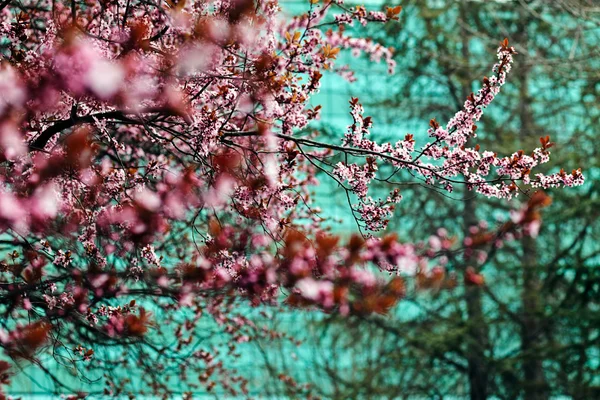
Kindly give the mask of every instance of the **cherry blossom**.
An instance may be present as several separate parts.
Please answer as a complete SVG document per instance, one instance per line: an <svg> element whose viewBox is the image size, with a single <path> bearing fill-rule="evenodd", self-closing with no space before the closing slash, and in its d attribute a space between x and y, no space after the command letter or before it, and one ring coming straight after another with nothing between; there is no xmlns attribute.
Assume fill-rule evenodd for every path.
<svg viewBox="0 0 600 400"><path fill-rule="evenodd" d="M327 142L313 128L321 107L310 105L325 73L337 73L351 81L355 78L349 65L338 65L343 51L383 64L394 73L393 51L368 38L352 36L345 24L397 23L399 6L382 12L344 5L343 1L307 4L306 14L283 19L278 1L72 1L26 0L0 3L0 35L9 39L0 50L0 230L6 257L0 266L1 346L8 358L42 363L37 356L49 343L78 368L96 372L117 364L126 369L141 368L152 395L169 392L163 371L178 371L181 381L211 389L218 384L233 396L248 392L246 380L224 366L222 359L255 336L281 334L263 331L242 312L253 307L309 307L342 314L386 313L406 295L408 277L414 276L420 288L451 287L457 280L448 267L448 253L461 252L475 264L465 272L465 284L486 284L474 267L484 262L488 250L517 235L536 235L541 221L537 209L548 201L539 193L507 223L489 231L483 224L461 243L443 230L422 242L402 242L394 235L380 236L402 195L395 182L382 178L384 166L409 173L412 179L449 191L457 184L487 196L509 199L520 191L583 184L581 170L544 175L532 171L540 164L549 162L550 138L542 137L539 148L503 156L475 145L477 122L505 83L516 51L503 41L492 74L444 127L432 119L428 142L418 143L410 133L395 143L379 143L369 138L373 123L356 98L350 100L351 125L338 144ZM347 193L360 233L343 237L330 234L311 193L322 175ZM208 325L228 336L227 348L198 348L196 336ZM105 394L118 397L127 392L127 382L108 376ZM389 193L381 198L370 193L374 179L389 182ZM135 345L139 356L115 358L114 348L125 351ZM0 363L0 383L8 380L6 364ZM176 337L175 349L164 337Z"/></svg>

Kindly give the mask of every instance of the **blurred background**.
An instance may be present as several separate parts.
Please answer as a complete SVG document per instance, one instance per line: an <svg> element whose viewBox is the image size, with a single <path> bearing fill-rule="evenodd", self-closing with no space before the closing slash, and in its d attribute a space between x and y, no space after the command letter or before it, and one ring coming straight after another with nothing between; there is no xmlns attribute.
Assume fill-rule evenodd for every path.
<svg viewBox="0 0 600 400"><path fill-rule="evenodd" d="M513 241L490 256L481 269L487 283L482 287L459 287L453 290L414 292L389 315L346 320L320 315L282 316L279 324L305 343L297 349L282 343L280 351L263 351L265 362L275 370L310 384L322 397L338 399L370 398L385 399L600 399L600 200L599 196L600 40L600 2L588 0L527 1L523 0L407 0L386 5L403 5L399 23L360 31L394 50L398 66L394 75L388 76L384 68L358 59L344 59L356 72L357 82L349 86L340 79L329 75L316 102L323 104L323 133L336 140L351 122L347 103L349 96L358 96L374 120L373 136L379 140L395 141L409 133L424 139L430 117L445 122L460 108L468 94L479 89L482 77L490 74L499 42L506 37L519 53L507 83L479 124L477 143L504 156L517 149L534 149L541 136L550 135L555 144L548 170L583 168L587 182L582 188L548 191L554 202L544 213L539 238ZM397 232L401 238L413 241L426 238L442 225L457 236L482 220L492 225L507 215L507 204L456 191L450 196L422 186L408 186L388 230ZM344 195L324 183L318 192L326 216L328 208L343 221L333 228L344 232L356 230ZM279 394L277 379L272 379L266 387ZM467 267L458 259L452 261L457 270ZM303 3L292 3L294 9L303 7ZM527 198L523 194L512 206ZM366 5L377 9L379 2ZM263 350L274 343L262 343Z"/></svg>

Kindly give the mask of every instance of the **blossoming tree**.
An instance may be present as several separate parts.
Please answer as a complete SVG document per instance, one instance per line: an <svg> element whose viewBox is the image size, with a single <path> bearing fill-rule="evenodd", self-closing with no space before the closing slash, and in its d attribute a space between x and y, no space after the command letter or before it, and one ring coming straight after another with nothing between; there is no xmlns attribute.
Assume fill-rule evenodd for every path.
<svg viewBox="0 0 600 400"><path fill-rule="evenodd" d="M3 383L7 384L16 364L34 362L60 386L69 387L40 361L39 354L46 352L79 370L93 364L100 369L137 367L146 372L147 392L168 392L168 382L155 378L172 365L191 391L199 384L211 389L217 383L232 393L246 393L246 380L226 370L217 350L200 349L194 333L208 315L230 339L231 347L264 333L242 314L239 304L313 306L341 314L385 312L405 294L405 275L416 275L421 286L456 283L444 271L445 251L486 251L514 232L534 235L539 224L538 208L547 204L549 198L535 189L582 184L581 170L544 175L535 172L536 165L549 161L550 138L543 136L538 148L502 156L476 145L476 124L507 78L515 52L506 39L500 45L491 75L446 125L430 120L429 140L418 142L412 134L402 135L396 143L379 143L368 138L372 120L364 115L358 98L349 99L353 123L337 143L327 142L308 128L321 109L308 104L326 70L354 80L350 68L335 64L340 51L350 49L386 66L394 74L392 51L368 39L352 37L344 27L349 24L395 23L401 7L379 12L332 2L309 1L305 15L285 20L275 0L174 1L103 0L99 1L11 0L0 2L0 91L0 230L5 259L0 270L0 341L6 361L0 362ZM401 174L449 192L457 184L487 196L509 199L521 191L532 194L526 206L496 230L478 229L458 247L444 230L424 243L401 243L393 236L380 236L402 196L394 176ZM349 198L349 211L362 234L345 239L327 234L319 210L310 195L317 173L336 182ZM106 375L106 394L115 395L128 392L128 380ZM380 199L369 194L370 183L376 179L389 183L389 194ZM465 284L482 284L484 278L467 269ZM136 348L135 356L112 358L115 349ZM393 176L382 176L377 167L385 163L395 168Z"/></svg>

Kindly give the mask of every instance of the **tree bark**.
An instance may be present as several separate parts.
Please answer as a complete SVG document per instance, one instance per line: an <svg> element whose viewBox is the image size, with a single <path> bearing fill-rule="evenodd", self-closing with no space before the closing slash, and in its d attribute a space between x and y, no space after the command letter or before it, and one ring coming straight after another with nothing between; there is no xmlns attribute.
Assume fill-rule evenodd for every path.
<svg viewBox="0 0 600 400"><path fill-rule="evenodd" d="M485 352L489 347L489 330L485 320L482 302L483 291L479 286L466 287L465 300L467 307L467 324L468 328L467 355L470 400L482 400L487 399L488 393L489 371ZM476 208L477 204L472 192L465 190L463 201L463 229L465 236L469 236L469 227L477 225ZM462 40L462 54L463 62L468 66L470 58L469 43L470 36L465 28L467 21L468 4L464 0L460 5L461 32ZM463 84L461 96L463 100L467 98L471 91L468 85Z"/></svg>
<svg viewBox="0 0 600 400"><path fill-rule="evenodd" d="M541 351L543 316L543 299L541 293L541 282L539 274L537 246L534 238L526 236L522 240L523 259L522 272L522 290L521 294L522 310L521 339L522 369L524 381L523 387L525 400L540 400L548 398L548 387L543 368L543 356ZM536 134L535 122L532 112L529 85L530 68L526 61L516 68L519 81L520 121L521 129L520 136L524 139L529 139ZM521 8L520 28L517 40L519 45L525 49L524 61L527 57L528 37L527 27L530 21L530 16L526 9Z"/></svg>
<svg viewBox="0 0 600 400"><path fill-rule="evenodd" d="M521 338L521 351L523 359L524 395L524 400L540 400L548 398L548 388L543 369L543 359L540 347L542 340L542 326L543 300L540 295L541 285L537 263L537 251L535 240L530 237L526 237L522 240L523 252L523 260L522 275L523 281L521 298L523 311L522 315Z"/></svg>

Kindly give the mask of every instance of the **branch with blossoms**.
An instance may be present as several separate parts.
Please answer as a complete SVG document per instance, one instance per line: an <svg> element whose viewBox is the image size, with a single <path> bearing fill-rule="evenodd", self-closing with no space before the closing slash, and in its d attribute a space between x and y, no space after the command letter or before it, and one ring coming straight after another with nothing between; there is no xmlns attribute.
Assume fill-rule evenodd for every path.
<svg viewBox="0 0 600 400"><path fill-rule="evenodd" d="M373 122L370 117L363 117L363 109L357 99L350 100L351 112L354 122L349 128L340 150L349 156L363 155L368 161L364 164L340 162L333 166L333 174L350 185L350 189L360 200L353 208L358 215L357 220L358 226L375 232L384 229L393 212L394 204L402 199L398 189L392 190L386 199L374 199L368 195L368 189L378 170L377 161L394 166L394 175L403 170L407 170L414 179L421 180L430 186L440 185L446 192L452 192L455 184L463 184L468 188L489 197L509 199L519 193L519 184L523 183L534 188L547 188L561 186L577 186L583 184L584 178L579 168L568 174L563 171L551 175L537 174L532 178L532 170L538 165L549 161L549 149L552 145L548 136L540 138L541 147L536 148L528 156L521 150L505 157L499 157L495 152L482 150L479 145L467 148L467 141L471 138L476 138L477 123L483 115L484 110L499 92L510 69L515 50L504 40L498 50L498 63L493 66L494 77L483 79L483 85L477 94L471 94L464 103L464 107L443 128L434 118L430 122L429 134L431 141L416 149L414 135L408 134L401 140L393 144L387 143L380 144L367 138ZM393 183L389 178L382 178L387 183L400 186L406 182Z"/></svg>
<svg viewBox="0 0 600 400"><path fill-rule="evenodd" d="M353 123L338 145L298 133L319 117L320 108L308 106L327 70L354 80L348 66L336 67L341 49L365 55L375 62L383 59L393 73L392 51L370 40L351 36L343 27L348 23L386 23L395 21L402 8L389 8L385 14L347 7L341 2L311 2L307 14L285 21L276 1L128 1L126 7L116 0L97 2L27 0L1 4L0 34L10 40L0 43L0 227L5 258L0 270L0 345L9 359L36 363L58 386L68 387L43 364L40 354L52 354L54 360L78 369L107 373L106 395L126 394L128 382L113 367L141 369L151 394L168 392L171 387L162 373L176 370L181 381L193 386L191 374L205 387L223 386L233 395L248 392L246 379L225 367L223 359L256 334L254 323L243 315L248 306L313 306L340 314L386 312L406 293L402 277L385 280L381 271L404 275L436 274L436 249L398 241L394 236L341 238L329 235L310 193L320 170L358 201L351 210L362 230L382 231L402 194L394 187L385 199L370 198L369 189L382 164L410 173L414 180L441 185L449 191L457 184L490 196L511 198L521 183L537 188L582 184L581 172L531 176L534 167L548 161L550 142L546 136L530 156L520 151L504 158L465 144L475 133L476 124L505 81L515 50L503 41L492 78L484 79L482 90L467 99L463 109L443 128L432 119L429 141L418 147L411 134L394 144L368 140L371 122L357 99L350 100ZM199 348L207 325L228 337L227 348ZM7 381L7 368L0 363L0 376ZM524 228L521 220L504 233ZM343 13L330 18L332 8ZM133 353L121 358L119 351Z"/></svg>

